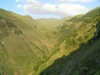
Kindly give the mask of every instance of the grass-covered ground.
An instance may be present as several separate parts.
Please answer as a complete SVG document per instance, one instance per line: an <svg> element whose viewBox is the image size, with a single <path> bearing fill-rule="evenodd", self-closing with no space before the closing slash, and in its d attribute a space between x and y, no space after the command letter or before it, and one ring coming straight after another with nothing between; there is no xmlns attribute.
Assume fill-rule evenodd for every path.
<svg viewBox="0 0 100 75"><path fill-rule="evenodd" d="M3 10L5 9L0 9L0 72L4 73L6 75L11 75L19 73L20 71L28 65L32 64L30 63L35 63L36 61L40 59L45 55L49 54L51 47L52 49L56 42L56 41L54 37L53 38L53 33L49 31L52 31L48 29L48 28L41 25L36 21L29 16L23 16L13 13L9 11Z"/></svg>

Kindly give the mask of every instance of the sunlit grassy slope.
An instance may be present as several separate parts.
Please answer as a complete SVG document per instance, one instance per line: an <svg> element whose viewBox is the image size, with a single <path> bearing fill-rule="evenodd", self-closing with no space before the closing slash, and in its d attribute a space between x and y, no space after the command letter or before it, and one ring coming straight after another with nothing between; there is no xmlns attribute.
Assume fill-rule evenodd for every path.
<svg viewBox="0 0 100 75"><path fill-rule="evenodd" d="M45 55L49 54L50 50L52 49L56 42L55 37L53 37L53 33L49 30L48 31L45 25L45 27L41 25L36 21L29 16L23 16L13 13L12 12L1 9L0 10L0 72L3 73L5 74L3 75L11 75L16 74L16 72L18 73L22 69L31 63L35 63L37 60L41 58Z"/></svg>
<svg viewBox="0 0 100 75"><path fill-rule="evenodd" d="M68 21L67 20L61 28L59 28L59 31L61 31L57 34L60 34L58 45L58 47L60 47L58 52L56 53L55 53L54 57L51 57L50 60L48 63L47 61L45 64L45 65L49 65L49 67L45 68L44 69L40 74L41 75L100 75L100 57L100 39L100 7L97 8L91 11L84 15L80 15L73 17ZM49 62L50 62L51 61L52 61L54 61L51 64Z"/></svg>

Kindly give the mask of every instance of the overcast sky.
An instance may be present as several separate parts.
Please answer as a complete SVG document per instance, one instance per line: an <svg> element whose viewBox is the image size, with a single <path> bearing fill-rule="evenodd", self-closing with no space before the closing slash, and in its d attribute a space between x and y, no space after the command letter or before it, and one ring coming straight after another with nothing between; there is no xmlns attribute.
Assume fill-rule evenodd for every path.
<svg viewBox="0 0 100 75"><path fill-rule="evenodd" d="M74 16L80 14L84 14L90 10L96 7L100 6L100 0L0 0L0 8L5 8L3 9L9 10L22 15L29 15L33 17L34 18L52 18L50 17L57 18L61 18L69 16Z"/></svg>

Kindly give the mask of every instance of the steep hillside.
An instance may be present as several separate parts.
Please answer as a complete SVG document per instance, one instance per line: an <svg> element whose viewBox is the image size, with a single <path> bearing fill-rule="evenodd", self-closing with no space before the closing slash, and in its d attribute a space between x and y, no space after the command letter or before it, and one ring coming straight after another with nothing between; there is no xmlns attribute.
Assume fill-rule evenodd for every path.
<svg viewBox="0 0 100 75"><path fill-rule="evenodd" d="M0 10L0 70L1 74L8 75L13 75L19 73L20 70L24 68L31 63L35 63L37 61L45 55L45 56L49 54L50 51L54 46L56 42L56 41L53 36L52 32L48 31L50 30L46 30L45 31L46 27L43 27L34 20L29 16L24 16L18 15L9 11L8 11L1 9Z"/></svg>
<svg viewBox="0 0 100 75"><path fill-rule="evenodd" d="M59 50L54 56L58 56L57 55L58 52L59 56L62 56L59 58L59 57L55 57L56 60L47 68L44 68L46 69L39 74L42 75L99 75L100 73L100 60L99 62L100 58L100 53L99 49L100 51L100 45L99 47L100 43L100 7L97 8L91 11L84 15L79 15L72 18L68 21L66 21L64 25L58 30L61 32L57 33L61 35L59 39L58 46L59 47L60 45L60 49ZM94 13L93 17L86 15L88 14L92 14L90 13ZM52 60L53 60L53 58L49 59ZM60 59L56 59L58 58Z"/></svg>

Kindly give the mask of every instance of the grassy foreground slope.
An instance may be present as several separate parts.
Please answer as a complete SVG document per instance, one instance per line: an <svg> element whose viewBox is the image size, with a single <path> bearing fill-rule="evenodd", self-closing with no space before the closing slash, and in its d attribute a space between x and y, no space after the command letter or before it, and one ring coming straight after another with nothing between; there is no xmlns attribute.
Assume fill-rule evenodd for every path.
<svg viewBox="0 0 100 75"><path fill-rule="evenodd" d="M1 9L0 10L0 73L6 75L12 75L16 74L18 75L19 72L28 65L32 63L34 63L38 61L38 60L44 56L48 55L51 49L55 45L56 41L54 38L52 33L44 27L42 26L29 16L23 16L13 13L12 12Z"/></svg>

